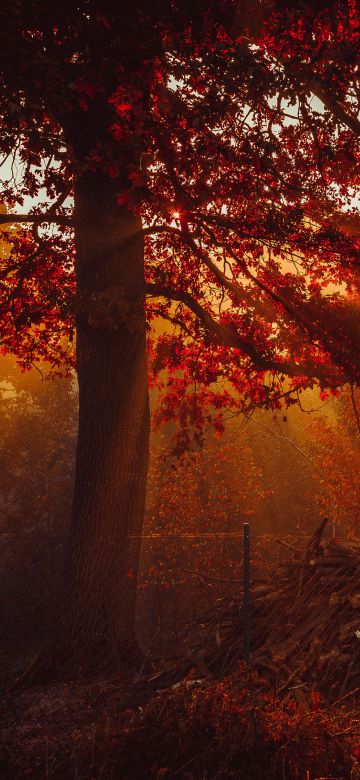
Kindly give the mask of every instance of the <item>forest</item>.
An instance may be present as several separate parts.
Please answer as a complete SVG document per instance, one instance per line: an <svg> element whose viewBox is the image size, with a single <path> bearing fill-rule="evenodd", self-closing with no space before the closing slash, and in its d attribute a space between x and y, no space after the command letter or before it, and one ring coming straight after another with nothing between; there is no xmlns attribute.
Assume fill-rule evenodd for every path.
<svg viewBox="0 0 360 780"><path fill-rule="evenodd" d="M179 778L186 780L355 780L360 777L360 210L360 0L141 0L120 4L114 0L1 0L0 17L0 778L103 780Z"/></svg>

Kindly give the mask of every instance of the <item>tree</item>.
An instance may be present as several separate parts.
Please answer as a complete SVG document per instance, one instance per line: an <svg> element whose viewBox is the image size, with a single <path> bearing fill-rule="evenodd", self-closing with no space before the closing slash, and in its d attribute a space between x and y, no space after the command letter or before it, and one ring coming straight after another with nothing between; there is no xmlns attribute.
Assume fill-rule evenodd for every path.
<svg viewBox="0 0 360 780"><path fill-rule="evenodd" d="M155 368L151 380L165 364L169 370L168 382L160 381L162 417L182 421L181 446L189 446L191 427L199 440L208 417L220 428L222 409L278 405L284 395L290 403L304 386L317 382L332 386L359 379L358 344L359 318L341 294L344 286L353 284L359 262L359 247L351 213L345 220L341 213L359 176L357 90L359 27L354 0L328 5L265 3L266 13L250 31L231 0L216 3L146 0L120 8L113 0L81 0L77 3L17 0L0 10L0 54L2 133L0 149L12 170L1 195L8 209L21 205L28 196L38 198L30 214L0 216L2 224L25 224L24 230L4 234L13 245L1 268L3 350L14 352L28 366L39 356L49 358L55 369L70 355L66 342L76 323L76 360L80 397L76 474L66 578L53 649L53 664L92 669L136 659L138 653L134 627L136 584L127 571L137 571L146 482L149 425L146 332ZM160 315L175 329L153 344L150 322ZM67 203L72 192L74 209Z"/></svg>
<svg viewBox="0 0 360 780"><path fill-rule="evenodd" d="M312 453L314 467L321 478L315 495L315 499L324 515L329 515L335 525L336 535L345 533L359 536L359 467L360 459L359 436L360 432L358 407L359 399L359 390L352 387L343 390L331 407L332 415L322 415L312 426L312 440L309 448Z"/></svg>
<svg viewBox="0 0 360 780"><path fill-rule="evenodd" d="M51 535L64 534L66 518L69 512L73 484L74 458L76 435L77 400L74 380L69 378L46 381L36 372L21 373L13 357L1 357L0 409L1 417L0 454L1 487L0 502L0 526L2 531ZM44 373L47 367L42 366Z"/></svg>
<svg viewBox="0 0 360 780"><path fill-rule="evenodd" d="M1 555L0 562L3 596L0 607L0 620L2 639L2 649L0 655L0 669L5 684L43 645L62 573L63 548L72 496L77 422L77 398L74 377L44 380L48 366L40 364L39 371L21 372L13 356L0 357L0 408L1 422L0 445L0 471L1 475L0 502Z"/></svg>

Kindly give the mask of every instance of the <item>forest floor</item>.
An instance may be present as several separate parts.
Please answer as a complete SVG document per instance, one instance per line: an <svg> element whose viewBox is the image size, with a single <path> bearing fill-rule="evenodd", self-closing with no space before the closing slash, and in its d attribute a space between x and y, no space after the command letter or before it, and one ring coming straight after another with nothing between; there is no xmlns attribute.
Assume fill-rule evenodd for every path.
<svg viewBox="0 0 360 780"><path fill-rule="evenodd" d="M0 778L41 778L103 780L146 778L181 778L191 780L236 778L240 780L292 780L355 779L360 777L359 754L360 719L353 699L351 707L344 704L329 708L315 693L301 702L289 695L284 698L256 673L240 664L235 672L222 680L202 679L193 671L187 678L164 689L152 681L127 685L119 679L103 679L89 682L60 684L14 692L5 696L2 709L0 762Z"/></svg>
<svg viewBox="0 0 360 780"><path fill-rule="evenodd" d="M16 687L4 693L0 715L0 778L35 778L41 780L135 780L139 778L202 780L233 778L240 780L360 780L360 681L359 656L360 595L357 590L360 579L360 547L322 541L320 528L303 551L287 543L288 561L252 583L252 665L244 665L240 610L242 591L223 599L189 627L183 638L184 656L169 663L153 662L150 671L132 680L116 677L55 684L41 687Z"/></svg>

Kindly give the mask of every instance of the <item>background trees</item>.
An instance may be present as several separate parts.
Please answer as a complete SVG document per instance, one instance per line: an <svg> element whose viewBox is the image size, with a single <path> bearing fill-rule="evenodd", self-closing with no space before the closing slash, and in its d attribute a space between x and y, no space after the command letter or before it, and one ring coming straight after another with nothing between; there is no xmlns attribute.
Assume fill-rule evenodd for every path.
<svg viewBox="0 0 360 780"><path fill-rule="evenodd" d="M336 533L345 533L349 535L358 535L360 527L359 508L359 438L358 415L359 393L353 388L347 388L333 405L331 416L323 417L317 420L312 433L313 437L311 447L314 465L319 475L320 480L315 497L323 512L331 517L336 527Z"/></svg>
<svg viewBox="0 0 360 780"><path fill-rule="evenodd" d="M14 357L1 357L1 383L0 387L1 423L0 461L1 479L1 493L0 524L2 532L45 532L64 533L71 500L73 481L74 452L76 437L77 407L77 396L74 378L70 377L59 380L43 381L32 373L20 373Z"/></svg>

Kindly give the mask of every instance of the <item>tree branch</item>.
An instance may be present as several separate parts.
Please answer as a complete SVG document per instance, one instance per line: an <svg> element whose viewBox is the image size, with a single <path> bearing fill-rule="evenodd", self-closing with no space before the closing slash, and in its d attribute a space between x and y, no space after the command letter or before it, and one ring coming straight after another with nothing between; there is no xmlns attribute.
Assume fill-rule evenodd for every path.
<svg viewBox="0 0 360 780"><path fill-rule="evenodd" d="M220 323L205 309L198 302L190 293L173 289L164 285L148 283L146 287L146 293L152 297L163 297L173 301L181 301L200 320L215 343L221 346L238 349L250 358L256 367L263 371L274 371L292 376L304 375L314 378L319 376L314 367L301 365L301 366L286 361L282 362L264 357L248 339L242 338L236 330Z"/></svg>
<svg viewBox="0 0 360 780"><path fill-rule="evenodd" d="M160 310L155 310L158 316L165 320L170 322L176 326L180 328L193 340L194 340L194 335L193 335L188 327L182 321L175 317L169 316L171 315L166 314Z"/></svg>
<svg viewBox="0 0 360 780"><path fill-rule="evenodd" d="M358 431L360 434L360 421L358 409L357 407L353 384L350 384L350 388L351 398L353 410L357 425Z"/></svg>
<svg viewBox="0 0 360 780"><path fill-rule="evenodd" d="M25 215L19 214L0 214L0 225L14 223L37 224L50 223L67 226L74 226L75 222L72 218L64 215L59 215L48 213L50 214L29 214Z"/></svg>
<svg viewBox="0 0 360 780"><path fill-rule="evenodd" d="M214 245L223 247L233 259L240 267L245 276L249 279L271 299L274 303L279 304L292 316L296 319L298 323L305 327L308 333L313 337L314 329L314 322L289 302L280 292L276 292L270 289L253 274L249 270L244 262L233 251L227 242L218 239L213 233L209 227L202 224L206 219L202 216L200 222L205 230L206 230ZM189 246L197 256L212 273L219 283L234 295L238 303L244 304L244 293L240 285L227 277L225 273L212 261L210 257L199 248L191 234L170 226L153 226L152 228L144 229L144 234L158 233L167 231L179 236L181 240ZM234 226L226 225L227 228L238 234ZM219 227L225 227L219 219Z"/></svg>
<svg viewBox="0 0 360 780"><path fill-rule="evenodd" d="M314 79L310 79L308 85L313 94L321 100L325 106L341 124L346 126L353 131L356 135L360 135L360 120L354 115L345 110L342 104L341 104L326 91L320 81Z"/></svg>
<svg viewBox="0 0 360 780"><path fill-rule="evenodd" d="M246 340L241 338L235 331L216 321L212 315L205 309L198 302L193 296L186 292L173 289L164 285L152 284L146 284L146 292L153 297L163 297L173 301L179 301L185 304L203 324L211 335L216 343L222 346L227 346L233 348L237 348L244 352L256 363L256 365L264 370L269 370L274 367L270 362L266 359ZM275 367L279 369L280 365Z"/></svg>

